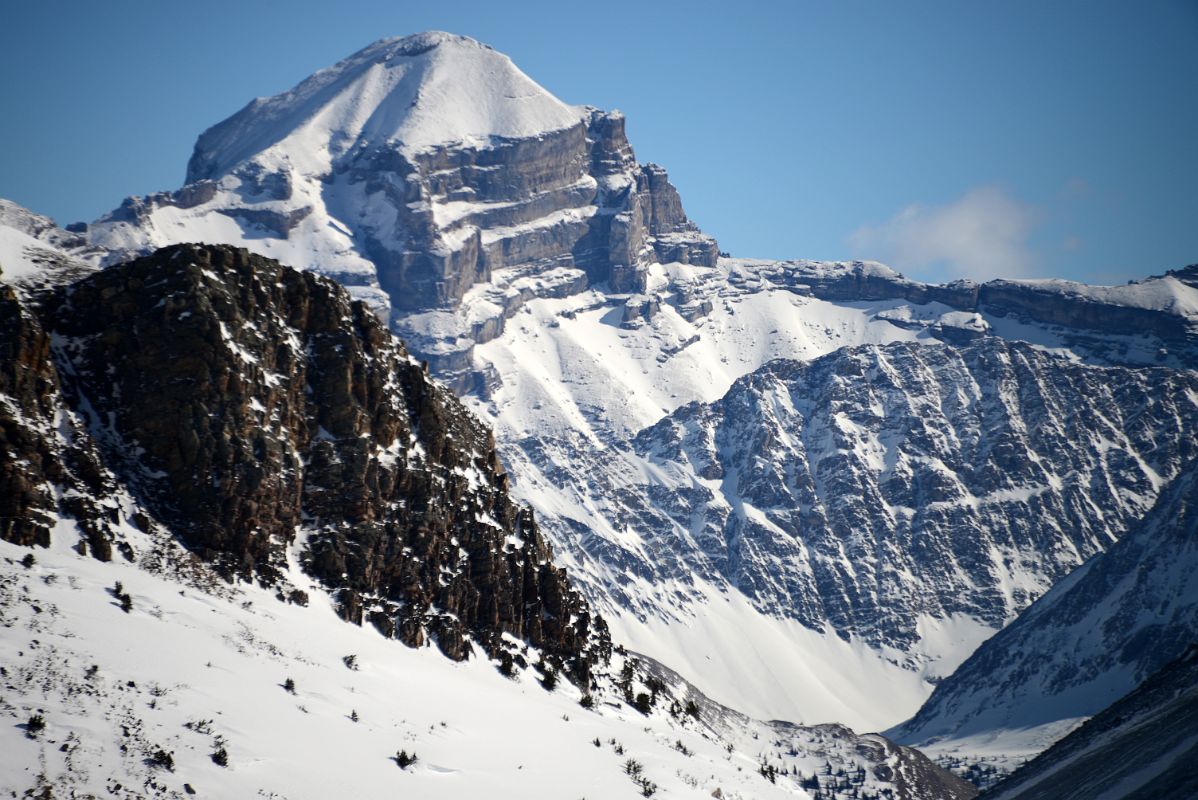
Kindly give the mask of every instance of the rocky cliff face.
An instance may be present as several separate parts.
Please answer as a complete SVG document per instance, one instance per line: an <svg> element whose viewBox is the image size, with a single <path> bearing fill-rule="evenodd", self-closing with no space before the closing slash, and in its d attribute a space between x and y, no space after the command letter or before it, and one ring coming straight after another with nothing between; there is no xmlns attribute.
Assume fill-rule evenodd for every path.
<svg viewBox="0 0 1198 800"><path fill-rule="evenodd" d="M227 576L254 580L304 602L287 580L291 555L335 594L341 615L417 646L430 637L452 658L466 658L474 640L491 656L510 658L505 634L532 643L575 680L586 681L591 665L607 656L607 628L570 586L529 512L511 502L490 434L448 391L434 383L369 310L332 282L229 247L179 246L99 273L44 297L35 317L21 306L5 318L3 392L17 400L5 423L19 448L3 475L13 489L4 498L31 521L5 527L6 539L45 544L49 532L36 521L64 488L65 455L49 445L54 402L85 418L108 470L144 510L134 522L142 527L160 524ZM94 486L93 495L113 495L114 487ZM58 343L51 358L47 329Z"/></svg>
<svg viewBox="0 0 1198 800"><path fill-rule="evenodd" d="M64 402L59 374L52 357L52 339L33 309L12 287L0 285L0 539L23 545L47 546L58 515L72 517L81 535L78 548L105 561L113 556L112 523L116 522L116 505L103 499L114 494L116 483L103 464L83 423Z"/></svg>
<svg viewBox="0 0 1198 800"><path fill-rule="evenodd" d="M998 629L1072 568L1132 527L1155 501L1159 489L1198 454L1198 381L1190 374L1083 367L1022 344L986 337L959 348L906 344L841 350L811 363L776 361L740 380L717 404L689 404L638 435L633 445L657 478L623 493L633 526L663 540L653 547L696 554L675 571L663 561L639 564L636 569L678 576L689 573L733 584L768 613L794 616L815 631L829 623L842 637L857 636L875 646L910 650L920 639L920 620L964 615Z"/></svg>
<svg viewBox="0 0 1198 800"><path fill-rule="evenodd" d="M11 286L0 286L0 446L0 534L5 540L25 545L48 545L54 501L47 487L56 467L56 446L52 433L58 382L49 357L50 342L36 318L23 307Z"/></svg>

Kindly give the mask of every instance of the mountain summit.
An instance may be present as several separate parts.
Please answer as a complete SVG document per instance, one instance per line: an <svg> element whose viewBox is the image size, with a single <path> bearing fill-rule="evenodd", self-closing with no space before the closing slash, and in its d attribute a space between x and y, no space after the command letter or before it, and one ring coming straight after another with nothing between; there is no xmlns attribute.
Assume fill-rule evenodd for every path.
<svg viewBox="0 0 1198 800"><path fill-rule="evenodd" d="M255 99L238 113L201 134L188 168L187 183L222 177L245 160L269 154L311 175L326 172L349 153L381 145L395 146L407 154L439 145L487 145L492 138L526 138L575 126L587 119L587 109L562 103L518 69L508 57L468 37L435 31L377 41L333 66L319 71L292 89L275 97Z"/></svg>

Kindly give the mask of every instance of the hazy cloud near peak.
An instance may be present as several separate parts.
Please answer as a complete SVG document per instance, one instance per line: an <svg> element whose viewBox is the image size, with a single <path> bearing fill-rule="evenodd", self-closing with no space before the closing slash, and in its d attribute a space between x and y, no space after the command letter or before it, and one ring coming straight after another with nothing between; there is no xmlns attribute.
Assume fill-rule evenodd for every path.
<svg viewBox="0 0 1198 800"><path fill-rule="evenodd" d="M1032 207L1015 200L998 187L985 186L972 189L953 202L936 206L910 204L885 223L859 227L848 239L855 256L880 260L902 271L932 273L945 279L968 278L980 279L1029 277L1037 265L1028 245L1028 237L1038 218Z"/></svg>

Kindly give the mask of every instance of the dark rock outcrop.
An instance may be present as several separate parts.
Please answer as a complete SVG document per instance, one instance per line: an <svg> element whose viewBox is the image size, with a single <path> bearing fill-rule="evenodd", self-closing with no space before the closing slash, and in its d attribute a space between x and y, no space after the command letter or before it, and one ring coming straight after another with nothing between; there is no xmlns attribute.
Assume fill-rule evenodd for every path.
<svg viewBox="0 0 1198 800"><path fill-rule="evenodd" d="M57 377L49 360L50 342L37 319L24 308L11 287L0 285L0 538L19 544L48 546L55 502L48 487L55 475L56 455L49 429L55 409L54 396L57 392Z"/></svg>
<svg viewBox="0 0 1198 800"><path fill-rule="evenodd" d="M105 561L112 557L112 524L116 522L115 509L96 500L114 492L114 482L101 465L91 437L64 405L58 373L52 359L51 338L34 312L11 287L0 285L0 539L27 546L48 546L56 516L74 521L82 537L78 547Z"/></svg>
<svg viewBox="0 0 1198 800"><path fill-rule="evenodd" d="M369 309L331 281L234 248L183 245L103 271L44 298L41 324L29 314L4 316L5 383L44 417L48 412L37 404L54 393L56 370L72 407L89 409L106 463L154 518L227 577L250 579L288 591L285 573L293 544L304 569L334 590L342 616L418 646L430 638L452 659L466 658L474 639L491 657L506 653L505 634L537 646L565 673L582 682L609 647L605 625L572 588L528 511L511 502L490 434L447 390L434 383ZM38 490L55 461L52 452L38 474L2 473L29 508L47 508ZM18 530L11 539L44 541L44 527ZM42 324L62 342L53 365Z"/></svg>

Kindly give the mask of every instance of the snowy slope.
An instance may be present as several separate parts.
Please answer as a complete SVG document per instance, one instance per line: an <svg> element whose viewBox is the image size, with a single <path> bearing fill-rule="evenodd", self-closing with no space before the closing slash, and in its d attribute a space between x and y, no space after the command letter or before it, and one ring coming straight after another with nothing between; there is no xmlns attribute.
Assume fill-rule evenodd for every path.
<svg viewBox="0 0 1198 800"><path fill-rule="evenodd" d="M1076 364L1078 347L1047 327L896 299L838 303L796 293L790 280L727 259L716 269L674 264L649 270L649 293L659 298L656 312L627 321L629 301L595 292L529 302L497 339L477 347L476 362L490 382L485 399L467 399L494 427L517 494L536 508L576 578L608 609L614 629L641 649L682 670L722 701L761 714L811 721L840 720L864 728L886 727L916 710L932 687L926 682L948 674L984 639L1082 559L1107 545L1152 504L1159 484L1177 469L1194 417L1192 380L1164 371L1113 373ZM851 579L847 566L832 566L845 589L812 588L808 556L791 555L793 536L837 564L835 531L845 525L881 531L938 529L937 542L970 566L923 585L936 559L912 552L904 534L892 533L894 551L873 554L885 566ZM645 450L636 434L653 424L722 431L719 457L663 459ZM1015 364L1001 369L960 363L945 328L969 335L1002 331L1038 340L1038 349L1015 348ZM853 367L853 357L830 362L822 371L783 381L762 365L779 356L811 359L851 346L886 343L931 345L927 360L911 349L877 350L876 363ZM817 483L819 518L790 521L786 505L811 506L780 477L809 471L805 461L827 459L825 472L847 457L855 477ZM950 530L959 523L973 530L997 527L1015 536L991 554L960 554ZM865 427L824 442L820 435L844 428L827 404L839 390L841 410ZM729 466L758 470L757 488L746 492L728 481ZM771 398L808 393L829 395L817 411ZM836 491L849 497L888 497L888 511L836 500ZM995 447L990 477L973 474L970 459ZM801 274L843 275L855 267L805 263ZM943 501L931 515L903 512L938 493ZM739 393L752 409L724 394L746 373L756 377ZM1096 400L1090 416L1074 416L1074 395ZM906 415L929 426L922 434L902 434ZM693 401L722 404L712 411L678 411ZM961 381L976 401L950 402ZM877 602L879 614L836 611ZM742 538L732 524L746 515L751 537ZM838 364L863 381L857 385L837 377ZM998 342L973 349L1004 359ZM689 319L688 305L704 302L708 313ZM879 265L863 265L872 276L894 276ZM1141 386L1138 402L1115 388ZM1009 416L1007 433L987 430ZM910 454L887 464L887 452ZM889 583L899 595L877 594ZM1022 396L1012 388L1030 382Z"/></svg>
<svg viewBox="0 0 1198 800"><path fill-rule="evenodd" d="M74 280L95 268L88 257L96 255L86 247L83 238L58 228L50 219L37 215L10 201L0 199L0 282L10 284L21 293Z"/></svg>
<svg viewBox="0 0 1198 800"><path fill-rule="evenodd" d="M1067 577L1005 629L981 646L950 678L942 683L915 717L892 731L901 741L926 745L938 754L1034 755L1072 728L1128 692L1165 663L1181 655L1198 634L1198 471L1191 466L1168 486L1151 512L1120 541Z"/></svg>
<svg viewBox="0 0 1198 800"><path fill-rule="evenodd" d="M725 798L810 797L797 783L830 769L861 777L867 790L892 789L898 797L938 800L971 796L915 753L896 749L877 736L859 739L844 729L806 730L773 726L724 712L695 693L701 719L668 713L663 699L648 717L625 705L608 677L593 709L581 708L579 690L563 681L547 693L531 669L506 679L484 658L454 664L432 649L414 650L338 619L328 596L312 584L310 607L280 603L271 592L244 584L230 587L176 550L182 569L152 569L84 557L62 544L34 551L0 541L0 664L0 719L0 791L19 793L51 790L54 796L328 798L352 793L356 797L638 797L644 792L625 768L632 759L661 796L709 796L718 789ZM139 551L171 552L171 546L128 531ZM133 605L124 613L111 591L117 581ZM772 783L758 772L763 760L784 773ZM401 749L419 759L403 770L395 759ZM59 529L52 541L70 542L69 531ZM223 767L211 759L221 749L228 760ZM689 689L672 686L682 700ZM29 729L35 716L45 728ZM20 564L32 552L31 567Z"/></svg>
<svg viewBox="0 0 1198 800"><path fill-rule="evenodd" d="M1192 646L1185 655L1150 676L1136 689L1107 708L984 796L989 799L1028 800L1081 800L1088 797L1097 800L1188 800L1198 793L1198 651Z"/></svg>

